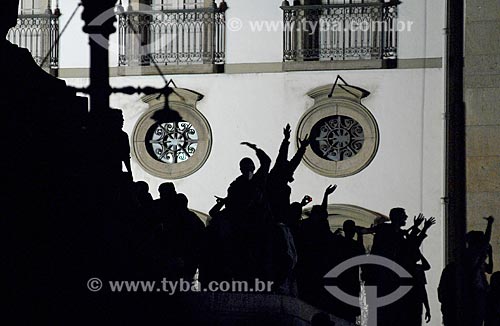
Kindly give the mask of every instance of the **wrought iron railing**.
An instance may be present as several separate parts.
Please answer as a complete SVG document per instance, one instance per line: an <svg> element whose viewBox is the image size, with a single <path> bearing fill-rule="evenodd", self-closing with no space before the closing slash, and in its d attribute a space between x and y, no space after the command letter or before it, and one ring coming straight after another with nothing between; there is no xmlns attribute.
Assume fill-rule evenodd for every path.
<svg viewBox="0 0 500 326"><path fill-rule="evenodd" d="M9 41L21 47L26 48L30 51L35 61L39 65L43 64L43 68L58 69L59 65L59 20L60 14L58 10L54 13L47 11L42 14L21 14L18 16L17 25L10 29L7 37Z"/></svg>
<svg viewBox="0 0 500 326"><path fill-rule="evenodd" d="M225 8L210 8L143 11L126 11L119 14L119 66L146 66L154 63L167 65L210 64L223 64L225 60Z"/></svg>
<svg viewBox="0 0 500 326"><path fill-rule="evenodd" d="M283 61L322 61L368 59L397 59L397 19L399 0L322 0L329 4L307 5L301 5L296 2L292 7L287 0L283 2L284 21L283 56Z"/></svg>

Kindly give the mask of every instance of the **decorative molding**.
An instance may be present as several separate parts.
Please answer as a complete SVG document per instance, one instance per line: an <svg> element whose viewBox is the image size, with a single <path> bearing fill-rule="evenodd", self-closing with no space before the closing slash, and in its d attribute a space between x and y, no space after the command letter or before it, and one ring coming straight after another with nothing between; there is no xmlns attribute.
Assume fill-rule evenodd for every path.
<svg viewBox="0 0 500 326"><path fill-rule="evenodd" d="M295 68L284 68L284 62L254 63L238 63L219 65L207 64L174 66L162 67L162 73L167 74L240 74L267 73L276 73L300 71L337 70L364 70L383 69L381 65L370 63L370 60L347 62L342 66L334 65L329 62L322 63L318 66L312 65L316 62L299 62L293 63ZM405 69L436 69L443 68L442 58L416 58L414 59L398 59L396 70ZM110 67L110 77L129 76L139 76L158 75L157 70L153 67ZM59 78L89 78L88 68L59 68ZM340 64L336 60L335 64Z"/></svg>
<svg viewBox="0 0 500 326"><path fill-rule="evenodd" d="M304 156L304 162L313 171L321 175L329 177L344 177L356 174L368 166L374 158L377 152L379 143L379 130L376 120L367 108L361 104L361 99L369 95L369 92L361 88L353 86L339 85L336 87L332 97L327 97L331 90L331 85L326 85L312 90L307 94L315 100L314 104L302 117L298 125L297 140L303 139L308 135L312 135L318 127L317 123L326 119L341 116L349 118L355 121L362 129L363 137L362 146L357 149L356 153L348 153L349 155L338 160L333 160L320 157L309 145ZM311 140L313 143L316 139Z"/></svg>

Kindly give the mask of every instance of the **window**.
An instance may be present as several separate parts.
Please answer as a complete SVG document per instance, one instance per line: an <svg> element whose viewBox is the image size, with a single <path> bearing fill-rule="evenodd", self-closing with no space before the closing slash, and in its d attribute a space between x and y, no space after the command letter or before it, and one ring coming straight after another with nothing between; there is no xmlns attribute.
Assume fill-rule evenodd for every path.
<svg viewBox="0 0 500 326"><path fill-rule="evenodd" d="M155 95L146 96L142 100L149 105L149 109L143 114L136 124L132 137L132 150L135 160L145 171L154 176L165 179L177 179L186 177L196 172L204 165L210 154L212 142L212 134L210 126L207 120L196 108L196 103L204 97L200 94L189 90L176 88L169 98L169 107L178 112L181 117L182 121L157 121L152 118L159 110L164 110L165 102L163 97L159 98Z"/></svg>
<svg viewBox="0 0 500 326"><path fill-rule="evenodd" d="M191 123L184 121L179 122L157 123L151 126L146 137L146 145L151 156L160 162L170 164L174 164L186 161L194 155L198 144L198 133Z"/></svg>
<svg viewBox="0 0 500 326"><path fill-rule="evenodd" d="M142 6L139 11L132 10L124 11L119 14L119 66L148 66L154 63L161 65L223 64L225 60L225 7L207 6L204 0L155 0L148 6Z"/></svg>
<svg viewBox="0 0 500 326"><path fill-rule="evenodd" d="M366 0L304 0L300 2L294 1L292 7L289 1L285 1L282 7L284 16L284 46L283 61L316 61L361 60L379 59L383 60L396 59L397 55L397 7L400 1Z"/></svg>
<svg viewBox="0 0 500 326"><path fill-rule="evenodd" d="M304 161L308 167L319 174L330 177L343 177L355 174L367 167L374 158L378 149L379 139L379 130L375 119L368 109L361 103L361 99L369 95L367 91L355 86L343 85L336 87L331 97L328 96L331 91L332 86L325 86L314 89L307 94L315 100L314 105L304 114L299 123L297 137L303 139L306 135L310 135L311 143L304 156Z"/></svg>
<svg viewBox="0 0 500 326"><path fill-rule="evenodd" d="M349 117L341 115L333 115L325 118L317 122L313 127L311 131L311 146L314 153L319 156L327 160L336 161L342 161L356 155L362 148L364 141L364 134L362 126L355 120Z"/></svg>
<svg viewBox="0 0 500 326"><path fill-rule="evenodd" d="M59 22L60 12L58 7L52 7L52 0L41 1L29 0L21 0L19 6L19 14L16 27L11 28L6 38L11 42L30 51L36 63L43 66L44 68L57 69L59 64L59 57L57 40L59 37ZM53 12L51 8L55 8Z"/></svg>

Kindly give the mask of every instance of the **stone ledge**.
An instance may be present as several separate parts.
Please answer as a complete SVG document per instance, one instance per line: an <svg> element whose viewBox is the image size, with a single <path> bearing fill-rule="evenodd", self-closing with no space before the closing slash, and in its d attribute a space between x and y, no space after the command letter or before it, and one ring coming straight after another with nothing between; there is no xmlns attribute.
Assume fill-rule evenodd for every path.
<svg viewBox="0 0 500 326"><path fill-rule="evenodd" d="M397 61L395 60L384 60L377 59L373 60L356 60L334 61L299 61L283 62L283 71L313 71L322 70L320 71L329 70L358 70L371 69L394 68L396 67Z"/></svg>
<svg viewBox="0 0 500 326"><path fill-rule="evenodd" d="M117 76L134 76L138 75L142 76L149 75L158 75L158 68L159 68L162 74L203 74L220 73L224 72L224 65L208 64L194 64L190 65L159 65L158 67L152 66L140 66L124 67L126 66L117 67Z"/></svg>
<svg viewBox="0 0 500 326"><path fill-rule="evenodd" d="M295 62L234 63L221 65L205 64L196 65L164 66L160 66L161 73L169 75L178 74L239 74L272 73L311 71L352 70L367 70L392 68L399 69L430 69L443 67L443 58L420 58L389 60L360 60L338 61ZM109 71L110 77L133 76L158 75L158 70L153 66L144 66L140 67L110 67ZM89 78L89 68L63 68L59 70L59 78Z"/></svg>

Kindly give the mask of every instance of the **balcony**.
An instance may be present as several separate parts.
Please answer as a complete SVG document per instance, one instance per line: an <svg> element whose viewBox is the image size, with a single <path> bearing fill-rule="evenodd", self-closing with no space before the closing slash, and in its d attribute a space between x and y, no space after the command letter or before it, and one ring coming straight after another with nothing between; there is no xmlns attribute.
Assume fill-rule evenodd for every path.
<svg viewBox="0 0 500 326"><path fill-rule="evenodd" d="M148 71L144 67L150 66L154 63L166 71L183 73L204 72L214 72L218 69L214 66L222 66L225 61L225 12L227 8L223 6L215 6L208 8L159 10L141 11L122 11L119 15L119 67L141 67L142 72ZM203 71L203 68L207 69L212 71Z"/></svg>
<svg viewBox="0 0 500 326"><path fill-rule="evenodd" d="M59 35L59 21L60 13L57 8L54 12L48 8L44 13L22 14L18 15L17 25L9 30L7 38L10 42L24 48L27 48L31 53L35 62L43 68L55 72L59 67L59 47L58 43Z"/></svg>
<svg viewBox="0 0 500 326"><path fill-rule="evenodd" d="M357 69L394 67L397 57L397 18L399 1L369 0L325 0L321 1L308 1L316 4L302 5L299 1L295 1L293 6L288 1L284 1L282 6L284 27L283 46L283 60L285 70L301 70L308 65L313 68L326 69L333 67L337 69Z"/></svg>

